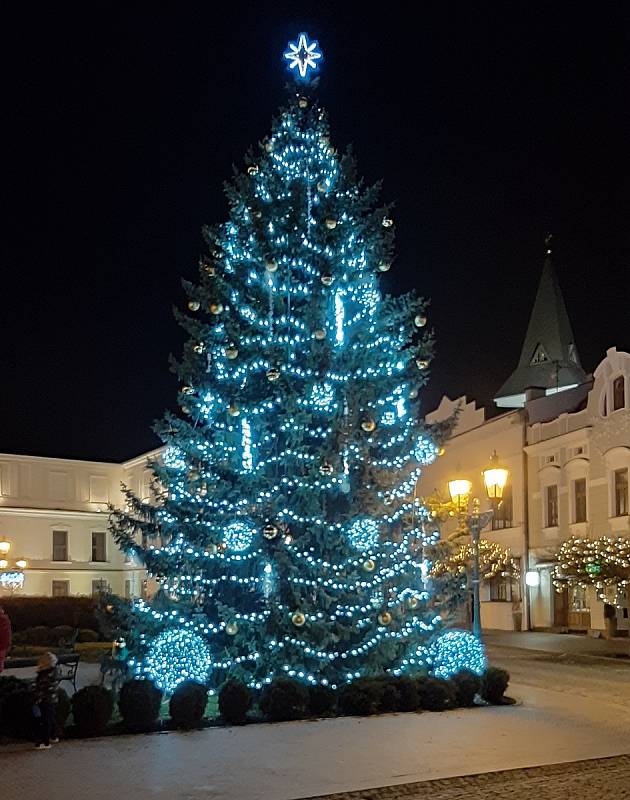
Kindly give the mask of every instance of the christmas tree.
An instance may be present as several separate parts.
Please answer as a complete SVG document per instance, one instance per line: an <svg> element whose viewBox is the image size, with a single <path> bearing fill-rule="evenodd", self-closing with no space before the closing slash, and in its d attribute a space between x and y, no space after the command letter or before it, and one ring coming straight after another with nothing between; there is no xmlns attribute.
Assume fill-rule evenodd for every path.
<svg viewBox="0 0 630 800"><path fill-rule="evenodd" d="M413 493L422 467L436 456L438 448L419 421L418 393L427 378L433 340L425 332L425 302L412 295L381 297L378 276L393 264L394 225L389 209L378 204L379 187L367 187L358 179L351 155L339 158L330 140L327 117L316 101L314 87L308 80L292 89L269 134L228 186L229 221L204 231L209 253L201 258L198 282L185 284L189 310L177 315L189 338L175 368L181 381L178 414L167 414L157 429L166 446L162 458L152 463L155 499L147 504L127 491L127 507L112 514L112 530L120 546L137 554L160 587L153 599L133 603L130 633L133 670L169 691L189 677L217 686L230 676L259 688L279 675L334 687L361 676L423 669L430 661L429 644L442 623L428 589L426 549L437 536ZM320 50L303 35L285 56L299 79L319 66Z"/></svg>

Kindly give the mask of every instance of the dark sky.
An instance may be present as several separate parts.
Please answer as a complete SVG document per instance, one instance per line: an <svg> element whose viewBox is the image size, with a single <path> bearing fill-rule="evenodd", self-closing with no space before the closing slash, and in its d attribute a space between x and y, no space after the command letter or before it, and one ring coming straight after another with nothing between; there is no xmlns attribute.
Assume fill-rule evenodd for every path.
<svg viewBox="0 0 630 800"><path fill-rule="evenodd" d="M424 410L431 410L444 392L488 401L517 361L543 261L545 232L554 231L556 264L585 369L593 370L609 346L630 349L630 169L630 16L628 3L418 3L412 19L402 3L356 4L234 3L133 4L123 3L56 4L48 12L26 3L3 23L3 183L9 199L2 242L0 452L115 460L131 457L157 444L150 425L175 398L176 382L167 365L169 351L179 352L182 337L172 318L172 305L184 302L179 277L194 278L202 224L226 219L222 185L249 146L264 136L284 94L285 74L280 53L302 28L319 40L326 57L319 94L330 115L334 144L340 149L353 142L361 172L369 182L383 178L385 199L396 202L398 258L385 283L390 290L414 288L432 300L430 315L438 345ZM299 8L318 9L302 17Z"/></svg>

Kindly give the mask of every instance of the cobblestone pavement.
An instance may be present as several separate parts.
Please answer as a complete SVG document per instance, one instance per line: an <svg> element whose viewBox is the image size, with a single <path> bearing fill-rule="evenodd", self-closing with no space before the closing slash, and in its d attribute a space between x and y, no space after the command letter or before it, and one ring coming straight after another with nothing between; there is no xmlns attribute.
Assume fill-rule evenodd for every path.
<svg viewBox="0 0 630 800"><path fill-rule="evenodd" d="M600 800L630 798L630 755L507 771L405 784L361 791L322 796L307 800L490 800L494 798L506 800L563 800L570 797L577 798L596 797Z"/></svg>

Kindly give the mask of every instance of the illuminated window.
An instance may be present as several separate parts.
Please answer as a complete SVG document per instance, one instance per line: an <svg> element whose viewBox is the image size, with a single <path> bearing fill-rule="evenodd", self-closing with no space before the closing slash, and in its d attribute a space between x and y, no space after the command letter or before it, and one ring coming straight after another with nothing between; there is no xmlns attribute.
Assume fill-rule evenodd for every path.
<svg viewBox="0 0 630 800"><path fill-rule="evenodd" d="M586 478L581 478L574 481L573 487L574 489L574 522L578 523L582 522L586 522L587 516Z"/></svg>
<svg viewBox="0 0 630 800"><path fill-rule="evenodd" d="M615 516L623 516L628 515L628 468L619 469L614 472L614 502Z"/></svg>
<svg viewBox="0 0 630 800"><path fill-rule="evenodd" d="M543 344L538 344L533 355L530 363L533 365L546 362L548 361L548 358L542 345Z"/></svg>
<svg viewBox="0 0 630 800"><path fill-rule="evenodd" d="M556 527L558 524L558 485L551 485L546 488L546 527Z"/></svg>

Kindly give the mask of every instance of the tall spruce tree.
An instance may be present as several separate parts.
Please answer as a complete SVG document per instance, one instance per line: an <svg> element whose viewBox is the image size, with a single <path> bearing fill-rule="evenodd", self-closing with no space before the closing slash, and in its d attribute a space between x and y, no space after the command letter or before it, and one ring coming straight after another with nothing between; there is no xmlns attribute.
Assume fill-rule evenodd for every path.
<svg viewBox="0 0 630 800"><path fill-rule="evenodd" d="M379 204L379 187L364 186L349 153L340 158L330 141L328 121L308 83L292 89L269 134L227 187L229 221L204 230L209 253L201 258L198 282L185 284L189 311L176 313L189 338L175 367L181 381L178 399L181 413L168 413L156 428L165 445L162 458L152 462L155 497L147 504L127 490L127 508L112 512L111 527L119 546L139 556L160 587L152 599L134 602L130 624L131 665L138 675L150 676L167 691L191 676L217 687L230 675L258 688L278 675L334 686L363 676L425 667L428 643L442 622L428 589L423 548L436 536L413 493L422 467L436 456L437 446L419 421L418 393L427 378L433 342L425 329L425 302L412 295L382 297L378 277L392 266L394 230L390 209Z"/></svg>

